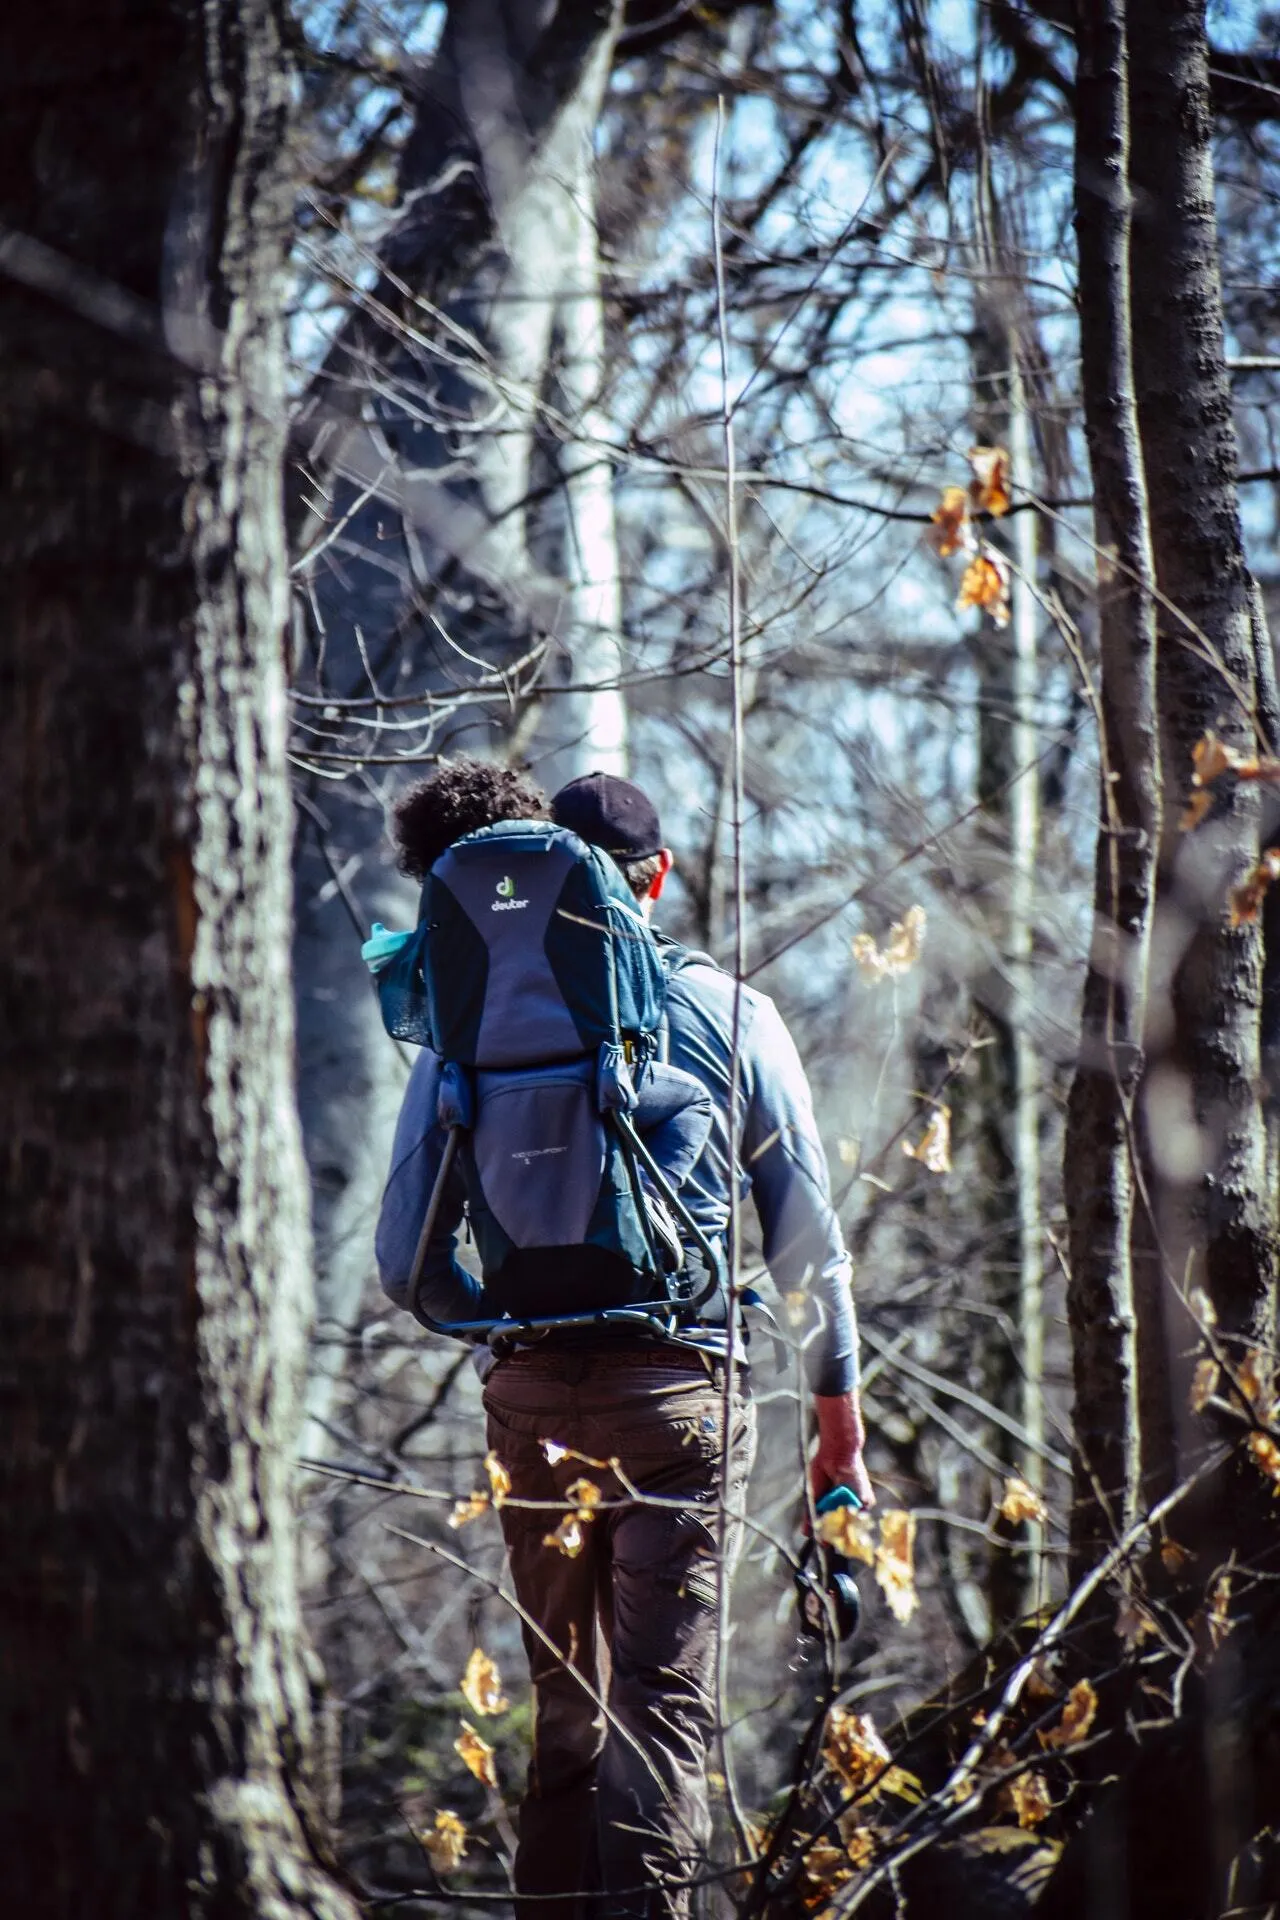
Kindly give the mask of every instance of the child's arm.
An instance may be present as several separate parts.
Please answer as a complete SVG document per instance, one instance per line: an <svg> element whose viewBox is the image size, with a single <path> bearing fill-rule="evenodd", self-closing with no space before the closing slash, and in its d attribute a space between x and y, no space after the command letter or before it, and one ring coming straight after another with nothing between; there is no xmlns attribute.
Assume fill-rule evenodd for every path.
<svg viewBox="0 0 1280 1920"><path fill-rule="evenodd" d="M665 1063L652 1062L639 1074L637 1086L638 1102L631 1119L673 1188L678 1190L690 1174L709 1138L714 1109L710 1093L693 1075Z"/></svg>

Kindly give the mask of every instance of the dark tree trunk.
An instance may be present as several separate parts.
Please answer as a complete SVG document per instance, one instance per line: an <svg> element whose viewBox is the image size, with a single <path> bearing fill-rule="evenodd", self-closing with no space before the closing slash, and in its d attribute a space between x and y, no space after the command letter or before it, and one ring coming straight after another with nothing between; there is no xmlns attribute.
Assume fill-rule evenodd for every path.
<svg viewBox="0 0 1280 1920"><path fill-rule="evenodd" d="M1170 1351L1187 1352L1193 1329L1170 1289L1203 1285L1225 1330L1248 1340L1269 1340L1272 1329L1276 1254L1272 1196L1267 1192L1267 1138L1260 1092L1261 930L1255 924L1229 927L1226 894L1258 857L1257 789L1239 785L1196 833L1179 837L1177 800L1188 792L1194 743L1207 728L1249 751L1259 745L1259 678L1236 487L1237 449L1224 351L1211 148L1213 125L1202 0L1140 0L1131 8L1133 241L1134 365L1159 599L1159 703L1166 810L1162 833L1145 1106ZM1180 1426L1183 1448L1200 1440L1185 1407L1185 1372L1177 1365L1167 1427Z"/></svg>
<svg viewBox="0 0 1280 1920"><path fill-rule="evenodd" d="M296 1595L290 1481L308 1299L306 1206L291 1087L292 1023L287 954L290 824L284 770L282 450L284 404L277 287L288 196L280 159L290 86L275 0L134 0L92 8L49 0L6 11L0 35L6 106L0 121L0 570L4 656L0 694L0 1089L4 1472L0 1627L6 1906L14 1915L139 1920L139 1916L353 1916L355 1909L317 1860L306 1786L312 1714Z"/></svg>
<svg viewBox="0 0 1280 1920"><path fill-rule="evenodd" d="M1095 537L1100 557L1098 718L1101 781L1093 937L1084 997L1080 1059L1070 1097L1065 1145L1064 1192L1070 1225L1068 1311L1072 1336L1076 1454L1072 1539L1077 1566L1091 1564L1135 1510L1138 1472L1138 1388L1131 1244L1135 1214L1134 1117L1140 1074L1160 815L1153 564L1133 379L1130 281L1129 100L1122 0L1082 1L1077 10L1078 49L1075 178L1084 410L1095 501Z"/></svg>

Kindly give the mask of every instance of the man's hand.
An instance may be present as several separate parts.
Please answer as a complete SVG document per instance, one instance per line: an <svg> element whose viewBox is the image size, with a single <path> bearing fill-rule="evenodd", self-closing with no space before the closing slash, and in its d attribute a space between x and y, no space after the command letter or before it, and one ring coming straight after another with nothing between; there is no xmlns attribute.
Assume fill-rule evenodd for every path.
<svg viewBox="0 0 1280 1920"><path fill-rule="evenodd" d="M837 1485L847 1485L858 1497L865 1509L875 1507L875 1496L863 1459L866 1435L858 1395L856 1389L845 1395L829 1397L815 1395L814 1402L818 1431L818 1444L810 1464L810 1481L815 1502Z"/></svg>

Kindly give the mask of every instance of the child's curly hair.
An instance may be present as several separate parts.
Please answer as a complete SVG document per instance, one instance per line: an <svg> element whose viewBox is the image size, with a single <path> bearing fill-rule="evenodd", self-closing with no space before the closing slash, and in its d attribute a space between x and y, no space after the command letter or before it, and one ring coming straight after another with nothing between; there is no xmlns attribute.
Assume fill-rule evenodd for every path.
<svg viewBox="0 0 1280 1920"><path fill-rule="evenodd" d="M393 816L393 836L401 872L421 881L437 859L457 838L504 820L538 820L551 818L547 796L525 773L487 761L461 756L411 787L396 804Z"/></svg>

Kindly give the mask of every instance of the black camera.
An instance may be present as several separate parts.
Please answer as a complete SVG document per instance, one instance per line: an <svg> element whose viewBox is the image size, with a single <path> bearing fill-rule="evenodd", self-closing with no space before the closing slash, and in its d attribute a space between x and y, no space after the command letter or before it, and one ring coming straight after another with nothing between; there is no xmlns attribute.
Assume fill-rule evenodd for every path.
<svg viewBox="0 0 1280 1920"><path fill-rule="evenodd" d="M821 1641L830 1631L839 1642L849 1639L856 1633L860 1621L861 1605L859 1590L847 1560L832 1549L810 1538L805 1545L795 1577L795 1582L801 1630L808 1637Z"/></svg>

